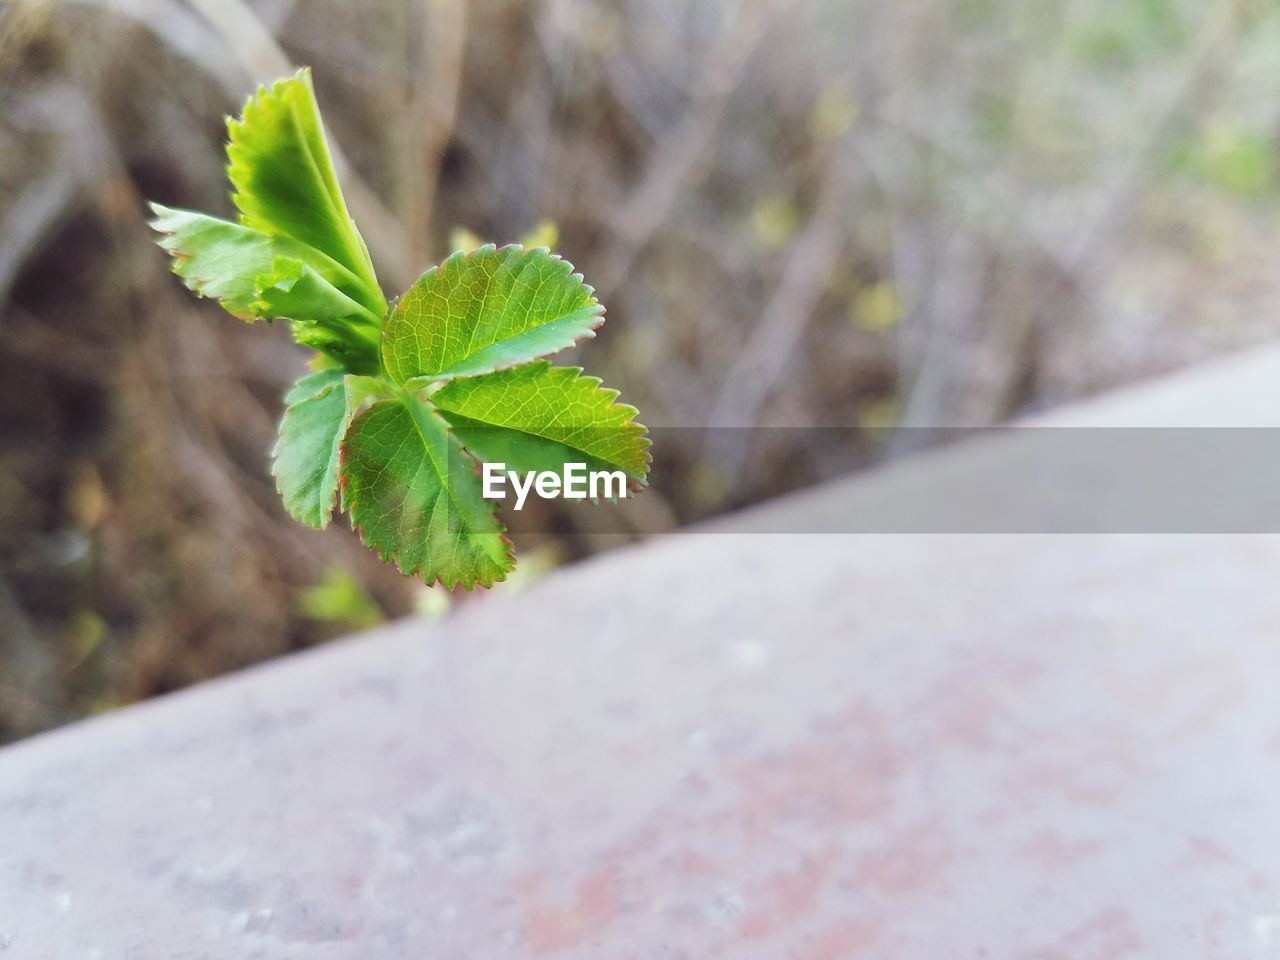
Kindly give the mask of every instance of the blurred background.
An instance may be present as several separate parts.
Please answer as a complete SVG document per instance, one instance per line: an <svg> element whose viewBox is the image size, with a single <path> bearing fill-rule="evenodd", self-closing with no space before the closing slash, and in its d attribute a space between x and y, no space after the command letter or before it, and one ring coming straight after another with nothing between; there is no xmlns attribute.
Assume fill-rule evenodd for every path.
<svg viewBox="0 0 1280 960"><path fill-rule="evenodd" d="M282 391L306 363L284 328L250 327L191 297L171 275L144 222L144 198L231 215L223 169L224 115L237 112L254 85L310 63L329 132L346 160L346 193L390 294L457 247L530 238L562 251L596 288L611 321L574 357L623 393L651 427L839 425L867 433L860 463L908 453L921 425L989 425L1276 335L1280 245L1280 7L1268 0L380 0L33 0L0 4L0 742L417 611L436 617L487 595L449 596L403 579L363 549L342 521L320 534L287 519L267 471ZM818 442L798 449L785 430L664 434L648 490L625 522L598 510L545 508L517 531L521 572L498 592L622 540L760 501L844 470Z"/></svg>

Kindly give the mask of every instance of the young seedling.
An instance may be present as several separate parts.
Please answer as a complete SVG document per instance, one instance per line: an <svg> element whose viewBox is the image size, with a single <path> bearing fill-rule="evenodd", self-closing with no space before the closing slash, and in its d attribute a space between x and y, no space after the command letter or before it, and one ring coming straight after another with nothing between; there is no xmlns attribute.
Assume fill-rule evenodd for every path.
<svg viewBox="0 0 1280 960"><path fill-rule="evenodd" d="M295 519L321 529L329 523L338 498L364 542L403 572L446 587L490 586L513 569L515 560L492 501L484 499L477 460L523 472L544 471L579 463L594 471L621 471L637 489L647 478L650 443L633 407L615 402L618 394L576 368L553 366L543 358L591 338L605 311L571 265L545 248L485 247L452 256L426 272L391 305L384 297L363 240L348 211L332 162L307 68L252 95L238 119L228 119L228 171L238 223L152 203L159 243L172 256L172 268L188 287L244 321L285 319L299 343L314 350L312 369L288 390L272 467L285 507Z"/></svg>

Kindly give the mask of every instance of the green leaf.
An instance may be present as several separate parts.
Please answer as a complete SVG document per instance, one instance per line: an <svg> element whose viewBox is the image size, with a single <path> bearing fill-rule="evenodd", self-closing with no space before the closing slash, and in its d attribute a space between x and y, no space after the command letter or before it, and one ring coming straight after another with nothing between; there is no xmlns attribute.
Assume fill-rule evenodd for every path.
<svg viewBox="0 0 1280 960"><path fill-rule="evenodd" d="M350 296L358 290L358 280L347 269L320 252L289 238L269 236L251 228L193 211L170 208L153 202L150 207L155 215L150 224L160 235L156 242L172 256L174 272L197 294L221 300L226 310L243 319L278 318L309 320L358 315L376 324L382 319ZM285 296L295 288L299 288L294 297ZM298 287L305 275L309 281Z"/></svg>
<svg viewBox="0 0 1280 960"><path fill-rule="evenodd" d="M344 267L359 280L358 301L380 318L386 308L366 247L350 215L337 180L312 85L310 71L304 68L292 77L261 88L247 102L239 119L228 119L228 175L234 188L232 200L241 212L243 225L272 236L287 237L320 251Z"/></svg>
<svg viewBox="0 0 1280 960"><path fill-rule="evenodd" d="M260 303L267 315L294 318L293 333L296 340L335 359L349 371L363 375L378 373L381 325L378 319L323 280L311 265L279 256L274 262L272 274L258 277Z"/></svg>
<svg viewBox="0 0 1280 960"><path fill-rule="evenodd" d="M341 382L345 373L340 369L331 367L326 367L301 376L289 389L282 398L286 409L304 400L312 398Z"/></svg>
<svg viewBox="0 0 1280 960"><path fill-rule="evenodd" d="M194 293L222 301L224 308L239 318L248 320L289 314L266 314L260 301L263 278L272 275L277 260L314 261L313 269L328 285L340 284L347 271L321 254L287 238L271 237L244 226L192 211L175 209L152 203L151 208L155 215L150 226L160 234L157 243L172 256L172 269ZM342 296L335 287L333 295Z"/></svg>
<svg viewBox="0 0 1280 960"><path fill-rule="evenodd" d="M172 255L174 272L197 294L219 299L226 310L246 321L281 318L296 321L295 336L300 342L329 354L355 372L366 374L378 371L381 318L351 296L359 285L348 270L318 251L288 238L271 237L241 225L190 211L171 209L152 203L155 218L151 225L160 233L159 244Z"/></svg>
<svg viewBox="0 0 1280 960"><path fill-rule="evenodd" d="M256 278L280 253L281 242L239 225L191 211L172 209L152 202L150 206L155 216L149 225L160 235L156 242L171 256L171 269L189 289L199 296L218 300L227 311L238 318L250 323L259 318Z"/></svg>
<svg viewBox="0 0 1280 960"><path fill-rule="evenodd" d="M513 366L557 352L591 336L603 320L603 308L569 263L541 248L528 250L513 245L499 249L489 245L468 253L457 253L426 273L405 293L387 319L383 341L383 361L388 374L399 383L473 376Z"/></svg>
<svg viewBox="0 0 1280 960"><path fill-rule="evenodd" d="M258 289L259 306L264 316L279 317L308 322L327 322L343 320L373 329L375 342L380 331L380 318L329 282L312 266L300 259L281 255L272 260L270 271L256 276L255 284Z"/></svg>
<svg viewBox="0 0 1280 960"><path fill-rule="evenodd" d="M615 403L618 391L601 387L599 378L581 376L581 368L557 367L542 361L478 377L451 381L431 396L432 402L438 406L464 446L482 461L506 463L508 468L523 472L550 470L559 472L566 462L584 462L589 470L620 470L642 484L648 471L650 442L642 425L633 421L638 411L629 405Z"/></svg>
<svg viewBox="0 0 1280 960"><path fill-rule="evenodd" d="M329 369L303 376L287 393L285 399L287 406L273 453L272 473L287 510L293 518L322 530L330 522L338 488L339 448L351 414L342 369Z"/></svg>
<svg viewBox="0 0 1280 960"><path fill-rule="evenodd" d="M491 504L483 499L474 461L466 454L438 414L418 398L403 393L398 399L378 401L351 423L342 446L341 484L343 505L364 542L406 574L416 575L429 584L438 581L446 587L488 585L503 579L515 562Z"/></svg>

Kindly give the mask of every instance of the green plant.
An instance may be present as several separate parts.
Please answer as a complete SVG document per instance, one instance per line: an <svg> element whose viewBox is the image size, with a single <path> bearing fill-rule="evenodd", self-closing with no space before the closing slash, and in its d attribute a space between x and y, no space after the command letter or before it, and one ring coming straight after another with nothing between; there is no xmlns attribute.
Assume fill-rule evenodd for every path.
<svg viewBox="0 0 1280 960"><path fill-rule="evenodd" d="M389 306L336 179L308 69L252 95L239 119L229 119L228 172L239 222L152 204L160 244L172 257L172 268L190 289L246 321L286 319L297 341L315 351L312 367L288 392L272 469L289 514L319 529L327 526L338 498L364 542L406 572L445 586L491 586L515 566L493 503L483 497L477 461L502 462L518 472L542 471L572 462L624 473L636 489L645 483L650 443L633 407L615 402L617 394L577 368L557 367L542 359L593 336L605 312L570 264L543 248L485 246L452 256L425 273Z"/></svg>

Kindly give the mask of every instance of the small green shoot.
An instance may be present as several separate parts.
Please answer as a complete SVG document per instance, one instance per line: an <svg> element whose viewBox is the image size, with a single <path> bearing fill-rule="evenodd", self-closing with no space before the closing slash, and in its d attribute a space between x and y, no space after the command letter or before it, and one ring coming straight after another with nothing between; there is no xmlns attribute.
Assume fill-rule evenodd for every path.
<svg viewBox="0 0 1280 960"><path fill-rule="evenodd" d="M555 469L571 462L624 473L636 489L644 486L649 466L649 440L632 407L616 402L618 394L577 368L557 367L542 359L592 337L605 312L573 266L543 247L487 245L455 254L425 273L389 306L338 183L307 68L252 95L238 119L228 119L228 172L239 222L153 204L153 225L176 273L195 294L211 298L242 321L287 321L297 342L315 351L312 369L288 390L272 467L286 510L297 520L324 529L339 502L365 543L404 572L447 587L491 586L514 569L514 557L493 503L483 497L477 461L502 462L519 471Z"/></svg>

